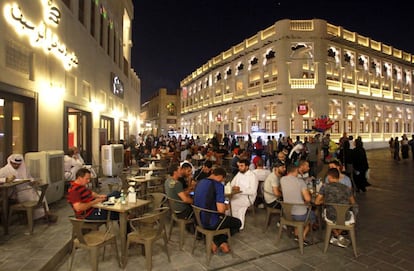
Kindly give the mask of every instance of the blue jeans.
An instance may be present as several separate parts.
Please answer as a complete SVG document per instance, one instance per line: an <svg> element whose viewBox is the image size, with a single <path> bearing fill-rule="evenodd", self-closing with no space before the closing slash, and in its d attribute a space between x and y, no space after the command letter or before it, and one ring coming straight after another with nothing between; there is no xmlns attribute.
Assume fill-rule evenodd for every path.
<svg viewBox="0 0 414 271"><path fill-rule="evenodd" d="M108 210L104 210L99 208L94 208L93 212L84 219L97 220L105 220L108 218ZM113 191L107 195L107 198L112 197L119 198L120 196L120 192L118 191ZM109 218L112 220L119 220L119 213L117 212L110 212L110 216Z"/></svg>

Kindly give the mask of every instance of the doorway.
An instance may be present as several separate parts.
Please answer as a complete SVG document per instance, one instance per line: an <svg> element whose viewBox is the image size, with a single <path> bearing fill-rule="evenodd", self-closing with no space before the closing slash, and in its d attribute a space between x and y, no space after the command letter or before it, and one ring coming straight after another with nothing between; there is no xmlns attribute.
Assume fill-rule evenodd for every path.
<svg viewBox="0 0 414 271"><path fill-rule="evenodd" d="M64 147L66 151L71 147L75 146L78 147L80 153L86 164L92 164L92 120L91 113L74 108L69 106L65 108L65 131L68 131L64 135Z"/></svg>
<svg viewBox="0 0 414 271"><path fill-rule="evenodd" d="M7 163L7 158L10 154L17 153L24 154L29 151L37 151L38 134L37 131L37 116L35 108L35 99L0 92L0 159L1 167Z"/></svg>

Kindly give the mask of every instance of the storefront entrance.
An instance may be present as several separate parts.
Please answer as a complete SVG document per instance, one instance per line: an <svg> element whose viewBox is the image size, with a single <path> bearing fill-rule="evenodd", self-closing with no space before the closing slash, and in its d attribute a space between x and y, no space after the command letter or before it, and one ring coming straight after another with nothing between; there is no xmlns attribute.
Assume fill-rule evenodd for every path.
<svg viewBox="0 0 414 271"><path fill-rule="evenodd" d="M35 99L12 94L10 93L0 91L0 160L1 166L5 165L8 156L13 153L17 153L24 154L29 151L37 151L38 134L37 131L37 121L35 107Z"/></svg>
<svg viewBox="0 0 414 271"><path fill-rule="evenodd" d="M86 112L69 106L65 108L65 119L67 120L65 124L65 130L68 132L63 134L66 138L64 142L65 143L64 148L66 150L71 147L75 146L79 148L80 153L86 164L92 164L92 125L91 112Z"/></svg>

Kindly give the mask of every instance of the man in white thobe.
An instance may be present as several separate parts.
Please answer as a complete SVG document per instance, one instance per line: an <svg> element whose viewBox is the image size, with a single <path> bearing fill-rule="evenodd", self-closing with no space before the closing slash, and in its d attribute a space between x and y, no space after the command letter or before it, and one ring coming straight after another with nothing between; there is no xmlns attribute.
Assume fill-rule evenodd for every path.
<svg viewBox="0 0 414 271"><path fill-rule="evenodd" d="M252 205L255 201L257 195L258 181L257 177L249 168L250 162L246 159L241 159L238 163L239 172L236 174L231 182L232 190L235 191L241 191L241 193L236 194L232 197L231 201L232 215L240 219L242 223L240 230L244 230L245 214L248 207Z"/></svg>

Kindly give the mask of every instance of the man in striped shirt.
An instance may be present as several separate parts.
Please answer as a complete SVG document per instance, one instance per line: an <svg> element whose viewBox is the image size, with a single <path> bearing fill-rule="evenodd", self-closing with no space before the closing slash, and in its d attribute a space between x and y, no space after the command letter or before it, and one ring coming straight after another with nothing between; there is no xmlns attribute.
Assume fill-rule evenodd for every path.
<svg viewBox="0 0 414 271"><path fill-rule="evenodd" d="M115 195L115 193L111 193L111 195L98 194L91 190L86 186L90 181L91 176L91 172L85 168L80 168L76 174L76 178L70 185L67 196L67 201L71 204L77 218L83 219L100 220L106 220L107 218L108 211L93 207L95 204L106 201L109 196L119 197L119 193L120 192L116 191L118 195ZM112 211L110 216L111 220L119 220L119 214Z"/></svg>

